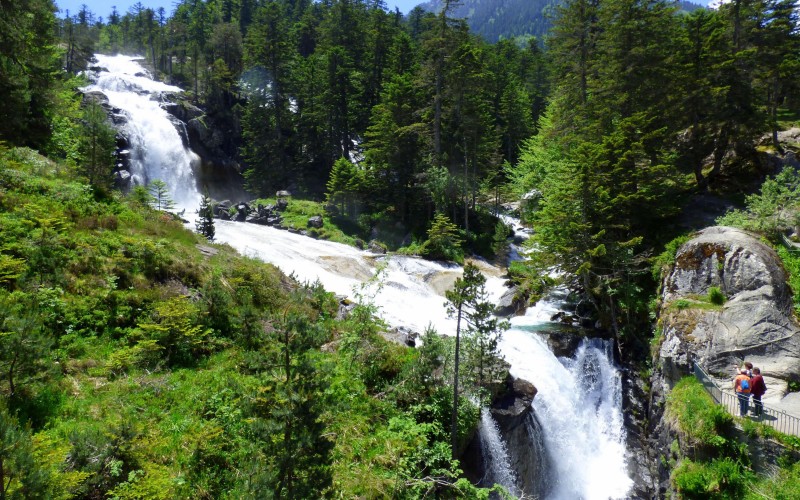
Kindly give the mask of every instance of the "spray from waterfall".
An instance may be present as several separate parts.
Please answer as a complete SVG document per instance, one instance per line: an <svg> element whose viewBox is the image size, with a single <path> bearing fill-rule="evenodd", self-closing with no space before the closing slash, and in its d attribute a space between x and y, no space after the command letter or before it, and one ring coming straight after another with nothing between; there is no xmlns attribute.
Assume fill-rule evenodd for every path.
<svg viewBox="0 0 800 500"><path fill-rule="evenodd" d="M119 55L113 57L96 53L96 66L102 69L89 74L91 85L82 90L87 91L99 91L106 95L111 106L120 110L125 122L120 128L120 132L127 138L130 145L129 167L134 183L138 185L147 185L157 179L164 181L170 190L170 195L178 210L187 209L192 213L199 205L200 197L194 172L200 158L188 148L176 127L183 127L182 123L169 115L162 105L165 95L181 93L181 88L154 81L147 70L137 62L141 58Z"/></svg>

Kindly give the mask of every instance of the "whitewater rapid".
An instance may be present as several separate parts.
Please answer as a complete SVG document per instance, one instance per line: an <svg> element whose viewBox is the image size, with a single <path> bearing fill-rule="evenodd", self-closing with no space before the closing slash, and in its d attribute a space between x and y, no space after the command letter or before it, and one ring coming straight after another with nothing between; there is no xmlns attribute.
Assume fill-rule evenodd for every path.
<svg viewBox="0 0 800 500"><path fill-rule="evenodd" d="M499 344L502 353L511 365L512 375L531 381L538 389L533 405L548 456L549 470L543 470L546 498L556 500L624 498L633 483L626 473L620 373L611 360L609 344L599 340L584 341L572 358L556 359L541 335L554 326L551 319L563 304L563 291L558 291L515 319ZM352 298L361 296L377 305L379 314L390 326L402 326L421 333L429 324L442 334L454 335L456 321L447 317L444 293L463 272L458 265L432 262L410 257L371 254L346 245L314 239L265 226L215 220L216 242L229 244L241 253L272 264L301 281L311 283L318 281L329 291ZM107 70L94 73L93 84L84 91L103 91L112 107L119 108L128 120L121 128L131 144L131 168L135 181L143 185L157 178L166 181L177 204L193 214L200 199L193 170L197 157L184 143L161 102L163 94L181 92L179 88L153 81L133 57L97 55L97 65ZM529 443L503 443L498 429L488 412L482 412L482 434L490 456L489 471L493 479L511 488L517 478L509 466L506 447L533 445ZM506 289L500 271L484 262L475 261L487 277L489 299L496 301ZM364 288L371 280L381 284Z"/></svg>

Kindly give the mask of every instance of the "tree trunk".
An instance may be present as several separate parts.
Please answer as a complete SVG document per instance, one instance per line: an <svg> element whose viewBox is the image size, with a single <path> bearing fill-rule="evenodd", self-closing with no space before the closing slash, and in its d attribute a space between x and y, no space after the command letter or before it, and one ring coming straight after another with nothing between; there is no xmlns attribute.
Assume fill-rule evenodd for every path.
<svg viewBox="0 0 800 500"><path fill-rule="evenodd" d="M0 500L6 500L5 487L5 477L4 462L2 457L0 454Z"/></svg>
<svg viewBox="0 0 800 500"><path fill-rule="evenodd" d="M460 326L462 314L462 309L463 305L458 305L456 337L455 347L454 366L453 400L453 404L451 416L451 436L452 456L453 460L457 458L458 439L457 430L458 395L459 365L460 360L459 356L460 346Z"/></svg>
<svg viewBox="0 0 800 500"><path fill-rule="evenodd" d="M8 375L10 394L11 398L15 395L14 372L15 367L18 357L19 356L15 355L12 360L8 371Z"/></svg>
<svg viewBox="0 0 800 500"><path fill-rule="evenodd" d="M778 107L778 90L779 84L776 76L771 93L771 99L770 112L772 135L772 141L775 148L780 154L784 154L784 151L778 139L777 109Z"/></svg>
<svg viewBox="0 0 800 500"><path fill-rule="evenodd" d="M722 161L728 148L729 142L728 129L727 131L727 124L722 127L719 133L716 146L714 152L714 161L712 171L708 173L708 178L712 179L719 175L720 171L721 171Z"/></svg>

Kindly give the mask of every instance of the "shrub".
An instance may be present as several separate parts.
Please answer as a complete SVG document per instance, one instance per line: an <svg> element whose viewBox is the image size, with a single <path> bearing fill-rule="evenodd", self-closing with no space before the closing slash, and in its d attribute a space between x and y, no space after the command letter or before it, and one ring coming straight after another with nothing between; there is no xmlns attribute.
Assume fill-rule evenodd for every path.
<svg viewBox="0 0 800 500"><path fill-rule="evenodd" d="M698 463L687 459L683 461L673 473L672 478L673 484L682 498L715 499L742 498L746 490L746 486L753 481L753 475L745 470L739 462L727 457L713 460L709 463Z"/></svg>
<svg viewBox="0 0 800 500"><path fill-rule="evenodd" d="M710 303L717 305L723 305L727 299L719 287L710 287L708 291L707 296Z"/></svg>

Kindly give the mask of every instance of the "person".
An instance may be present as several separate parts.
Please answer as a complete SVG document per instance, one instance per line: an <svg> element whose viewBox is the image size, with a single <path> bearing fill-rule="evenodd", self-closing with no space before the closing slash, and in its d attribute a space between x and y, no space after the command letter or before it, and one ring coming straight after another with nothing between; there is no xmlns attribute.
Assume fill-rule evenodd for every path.
<svg viewBox="0 0 800 500"><path fill-rule="evenodd" d="M763 378L761 374L760 368L753 368L753 376L750 381L751 393L753 397L754 408L752 413L756 416L761 416L763 413L763 405L761 398L767 389Z"/></svg>
<svg viewBox="0 0 800 500"><path fill-rule="evenodd" d="M753 376L753 365L752 363L748 361L749 362L744 362L741 368L737 365L736 364L734 365L735 375L738 376L742 370L746 370L748 378Z"/></svg>
<svg viewBox="0 0 800 500"><path fill-rule="evenodd" d="M749 399L751 390L750 385L750 378L747 373L747 369L742 369L739 375L737 375L734 381L734 389L737 395L740 407L740 416L743 417L748 413Z"/></svg>

